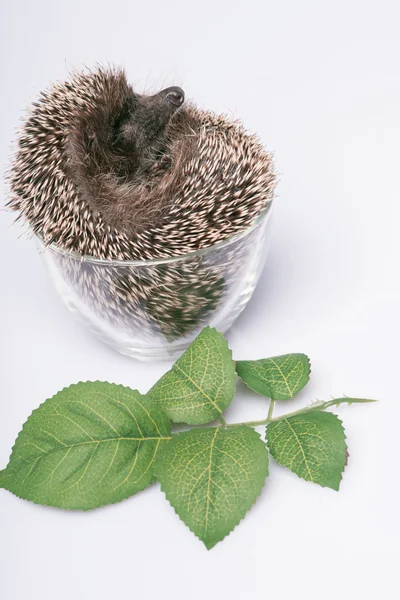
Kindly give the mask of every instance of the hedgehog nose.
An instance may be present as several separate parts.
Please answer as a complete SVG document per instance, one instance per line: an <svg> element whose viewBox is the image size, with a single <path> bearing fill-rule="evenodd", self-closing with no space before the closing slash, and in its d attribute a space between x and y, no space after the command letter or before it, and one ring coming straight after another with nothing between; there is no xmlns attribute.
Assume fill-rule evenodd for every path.
<svg viewBox="0 0 400 600"><path fill-rule="evenodd" d="M183 104L185 97L184 92L181 88L177 87L170 87L165 90L166 97L169 102L173 105L177 107L181 106Z"/></svg>

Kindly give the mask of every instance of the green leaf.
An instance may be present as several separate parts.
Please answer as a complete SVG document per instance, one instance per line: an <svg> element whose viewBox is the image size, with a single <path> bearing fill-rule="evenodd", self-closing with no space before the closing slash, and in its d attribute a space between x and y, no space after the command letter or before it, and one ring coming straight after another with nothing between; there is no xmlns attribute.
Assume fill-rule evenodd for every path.
<svg viewBox="0 0 400 600"><path fill-rule="evenodd" d="M254 430L246 425L229 428L214 428L194 429L177 435L164 445L156 460L155 473L167 498L179 516L195 535L200 538L209 549L223 539L240 521L251 507L260 493L268 472L268 455L265 445Z"/></svg>
<svg viewBox="0 0 400 600"><path fill-rule="evenodd" d="M310 365L309 358L304 354L299 353L295 354L290 354L264 359L253 361L236 361L236 370L239 376L249 388L273 400L284 400L292 398L302 390L309 380L310 376Z"/></svg>
<svg viewBox="0 0 400 600"><path fill-rule="evenodd" d="M62 390L52 398L47 400L28 418L16 440L9 463L0 476L1 486L20 497L37 503L63 508L86 510L103 505L118 502L145 488L154 480L153 465L158 450L170 437L170 422L158 408L152 406L148 399L137 392L123 386L99 382L77 383Z"/></svg>
<svg viewBox="0 0 400 600"><path fill-rule="evenodd" d="M302 478L309 481L338 490L346 462L347 456L347 449L344 430L341 422L336 415L316 410L271 422L267 427L267 444L271 454L279 463L288 468Z"/></svg>
<svg viewBox="0 0 400 600"><path fill-rule="evenodd" d="M223 335L212 328L206 327L173 366L150 390L149 394L153 400L167 415L174 422L192 424L201 424L208 423L221 415L231 402L235 393L236 379L235 367L231 352Z"/></svg>

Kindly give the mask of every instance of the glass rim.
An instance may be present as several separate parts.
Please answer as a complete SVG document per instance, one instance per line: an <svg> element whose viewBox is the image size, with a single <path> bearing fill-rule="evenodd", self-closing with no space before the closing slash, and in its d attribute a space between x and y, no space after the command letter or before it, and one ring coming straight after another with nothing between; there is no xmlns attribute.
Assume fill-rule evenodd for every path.
<svg viewBox="0 0 400 600"><path fill-rule="evenodd" d="M102 259L89 255L83 255L77 252L66 250L60 247L55 243L46 243L38 233L34 232L34 236L39 240L43 247L63 256L84 262L107 266L118 266L125 267L133 266L138 267L152 265L169 264L200 256L203 256L227 246L245 237L265 221L267 221L270 215L273 201L271 200L255 219L241 232L234 234L223 240L207 247L182 254L169 257L161 258L135 260L113 259Z"/></svg>

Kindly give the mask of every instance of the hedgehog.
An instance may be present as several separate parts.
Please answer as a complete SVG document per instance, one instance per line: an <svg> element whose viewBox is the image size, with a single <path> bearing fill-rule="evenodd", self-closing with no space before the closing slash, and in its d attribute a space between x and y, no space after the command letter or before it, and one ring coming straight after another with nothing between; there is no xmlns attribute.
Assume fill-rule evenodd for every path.
<svg viewBox="0 0 400 600"><path fill-rule="evenodd" d="M183 89L173 86L151 96L137 94L129 84L123 69L99 67L93 70L73 73L67 81L52 85L33 105L21 129L9 177L11 194L8 204L43 242L62 251L57 258L58 265L73 288L78 289L88 305L114 325L135 330L146 324L170 340L196 330L223 301L229 286L229 279L240 271L241 253L247 253L245 241L239 241L215 264L209 264L210 259L195 255L187 261L149 266L148 276L133 267L124 269L78 261L72 253L105 261L140 261L178 257L211 247L247 230L261 212L268 210L272 200L276 181L272 158L255 136L249 134L240 123L186 103Z"/></svg>

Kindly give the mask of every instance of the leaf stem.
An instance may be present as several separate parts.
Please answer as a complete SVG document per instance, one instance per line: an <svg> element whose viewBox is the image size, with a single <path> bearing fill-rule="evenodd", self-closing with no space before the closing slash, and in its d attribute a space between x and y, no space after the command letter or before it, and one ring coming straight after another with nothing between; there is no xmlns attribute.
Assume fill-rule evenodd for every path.
<svg viewBox="0 0 400 600"><path fill-rule="evenodd" d="M275 401L271 399L270 398L270 403L267 418L269 420L271 420L275 403Z"/></svg>
<svg viewBox="0 0 400 600"><path fill-rule="evenodd" d="M222 414L219 417L219 419L221 423L222 426L226 427L227 425L227 423Z"/></svg>
<svg viewBox="0 0 400 600"><path fill-rule="evenodd" d="M338 406L344 403L350 404L357 403L367 403L376 402L376 400L370 399L349 398L343 397L344 398L335 399L325 402L321 402L315 403L293 412L282 415L278 417L272 418L272 413L274 402L271 400L270 408L266 419L258 421L251 421L226 425L226 427L236 427L245 425L255 427L265 425L271 422L279 421L287 418L293 416L316 410L324 410L332 406Z"/></svg>

